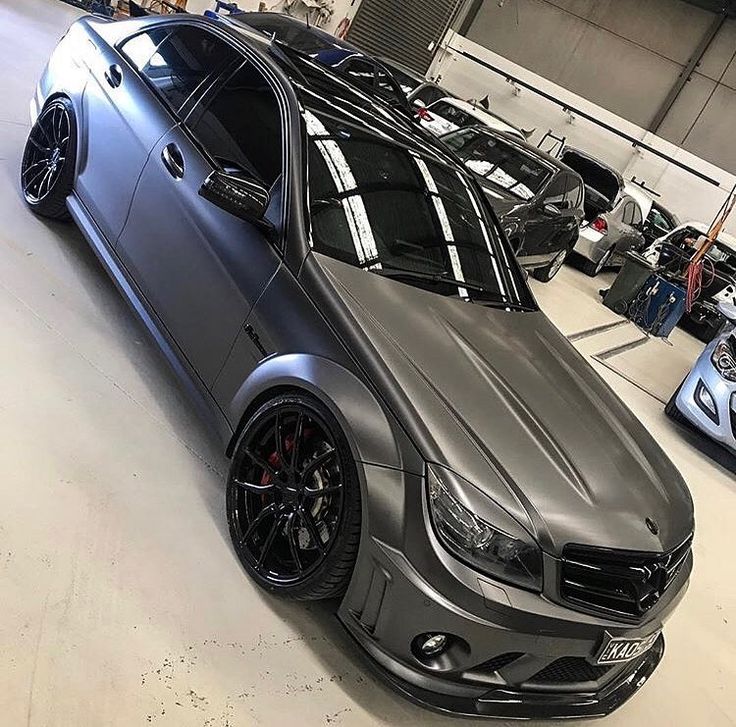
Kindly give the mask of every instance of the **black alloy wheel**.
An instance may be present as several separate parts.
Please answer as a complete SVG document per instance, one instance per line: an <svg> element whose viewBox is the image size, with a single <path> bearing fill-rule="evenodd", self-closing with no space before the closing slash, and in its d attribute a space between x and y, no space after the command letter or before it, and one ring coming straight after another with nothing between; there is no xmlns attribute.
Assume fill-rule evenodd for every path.
<svg viewBox="0 0 736 727"><path fill-rule="evenodd" d="M67 218L66 199L72 188L76 150L76 127L71 102L65 98L57 98L45 106L31 129L26 144L21 165L21 188L25 201L34 212L44 216L58 219Z"/></svg>
<svg viewBox="0 0 736 727"><path fill-rule="evenodd" d="M260 408L245 427L234 456L227 487L227 512L231 536L238 557L249 573L262 587L293 599L316 599L332 597L344 592L354 564L360 533L360 492L354 463L344 436L331 413L314 398L297 394L278 397Z"/></svg>

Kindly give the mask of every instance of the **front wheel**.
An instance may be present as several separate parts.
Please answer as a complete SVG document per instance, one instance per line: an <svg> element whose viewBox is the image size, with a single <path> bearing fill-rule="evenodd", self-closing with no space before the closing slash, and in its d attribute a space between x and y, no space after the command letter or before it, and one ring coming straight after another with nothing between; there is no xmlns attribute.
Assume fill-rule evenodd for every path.
<svg viewBox="0 0 736 727"><path fill-rule="evenodd" d="M76 151L76 127L73 107L70 100L60 96L45 105L29 133L21 163L21 188L25 202L34 213L53 219L65 219L69 217L66 205L66 199L73 189Z"/></svg>
<svg viewBox="0 0 736 727"><path fill-rule="evenodd" d="M228 478L226 504L230 533L236 553L249 575L263 588L289 599L316 600L342 595L347 587L356 560L361 528L361 497L356 467L346 438L334 416L320 401L305 394L289 394L276 397L259 408L246 424L237 446Z"/></svg>
<svg viewBox="0 0 736 727"><path fill-rule="evenodd" d="M548 265L544 267L535 269L531 273L534 278L545 283L549 282L555 277L562 267L568 255L569 250L563 250L558 253Z"/></svg>

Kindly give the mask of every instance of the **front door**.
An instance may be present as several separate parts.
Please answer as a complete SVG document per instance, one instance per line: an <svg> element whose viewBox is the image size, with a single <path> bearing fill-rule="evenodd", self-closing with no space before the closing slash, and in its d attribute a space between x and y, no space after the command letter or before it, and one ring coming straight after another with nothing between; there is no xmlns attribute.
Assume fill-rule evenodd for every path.
<svg viewBox="0 0 736 727"><path fill-rule="evenodd" d="M260 71L247 61L235 71L223 76L183 123L170 130L154 146L137 187L129 218L117 245L117 253L170 334L206 386L211 387L252 307L281 261L272 235L269 240L261 228L228 213L198 195L203 183L214 169L226 169L248 174L272 189L272 201L266 216L279 228L281 223L280 183L282 171L282 130L280 108L273 90Z"/></svg>

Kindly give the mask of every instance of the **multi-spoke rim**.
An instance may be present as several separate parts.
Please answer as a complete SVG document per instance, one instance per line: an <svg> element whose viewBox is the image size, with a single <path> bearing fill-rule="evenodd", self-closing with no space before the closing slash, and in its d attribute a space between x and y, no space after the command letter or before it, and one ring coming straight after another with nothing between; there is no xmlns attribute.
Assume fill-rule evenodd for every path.
<svg viewBox="0 0 736 727"><path fill-rule="evenodd" d="M239 447L229 480L230 515L233 538L238 554L264 579L282 585L297 584L315 571L325 559L337 536L343 509L343 475L336 443L328 426L317 413L300 405L284 404L272 409L252 426Z"/></svg>
<svg viewBox="0 0 736 727"><path fill-rule="evenodd" d="M21 181L24 195L28 201L35 204L47 197L62 174L69 146L71 125L68 112L63 103L54 103L43 111L31 129L25 151L21 173Z"/></svg>

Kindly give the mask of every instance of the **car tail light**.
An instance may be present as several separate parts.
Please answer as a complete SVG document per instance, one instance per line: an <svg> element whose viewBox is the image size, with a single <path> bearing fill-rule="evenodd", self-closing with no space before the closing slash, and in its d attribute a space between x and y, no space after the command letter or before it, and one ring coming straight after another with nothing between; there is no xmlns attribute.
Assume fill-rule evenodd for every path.
<svg viewBox="0 0 736 727"><path fill-rule="evenodd" d="M599 216L592 222L590 226L595 230L602 234L607 234L608 230L608 226L606 220L602 217Z"/></svg>
<svg viewBox="0 0 736 727"><path fill-rule="evenodd" d="M433 117L428 110L424 107L420 107L417 111L417 117L422 120L429 122L433 121Z"/></svg>

